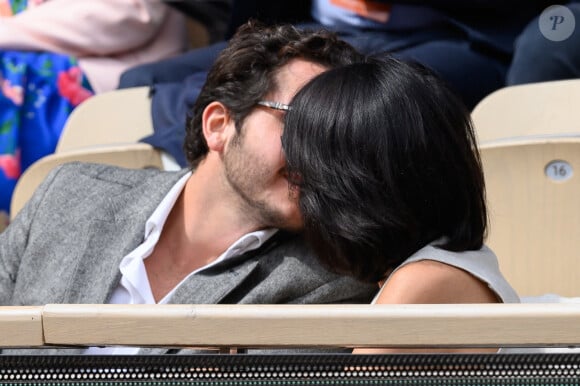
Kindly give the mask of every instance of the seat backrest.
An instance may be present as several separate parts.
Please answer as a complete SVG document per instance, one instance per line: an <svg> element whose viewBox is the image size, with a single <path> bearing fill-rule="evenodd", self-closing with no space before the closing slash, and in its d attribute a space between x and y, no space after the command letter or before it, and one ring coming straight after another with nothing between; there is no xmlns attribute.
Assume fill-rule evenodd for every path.
<svg viewBox="0 0 580 386"><path fill-rule="evenodd" d="M526 138L492 141L482 144L480 148L485 177L490 220L490 225L487 243L497 254L501 268L508 280L522 296L535 296L550 293L566 296L580 296L580 209L580 137L565 137L548 136L544 138Z"/></svg>
<svg viewBox="0 0 580 386"><path fill-rule="evenodd" d="M580 109L578 103L580 99L580 79L555 81L513 86L500 89L492 93L482 100L473 110L472 117L479 142L484 143L488 141L497 139L548 134L559 134L580 133Z"/></svg>
<svg viewBox="0 0 580 386"><path fill-rule="evenodd" d="M112 91L98 94L86 100L73 110L64 127L56 147L56 153L60 152L98 145L121 144L135 142L153 132L151 113L151 101L149 97L149 87L139 87Z"/></svg>
<svg viewBox="0 0 580 386"><path fill-rule="evenodd" d="M14 218L31 196L38 186L52 169L57 166L64 163L76 161L108 164L137 169L140 168L151 168L164 169L160 151L145 143L133 143L123 145L95 147L52 154L44 157L32 164L22 175L19 179L14 191L12 198L10 212L11 217Z"/></svg>

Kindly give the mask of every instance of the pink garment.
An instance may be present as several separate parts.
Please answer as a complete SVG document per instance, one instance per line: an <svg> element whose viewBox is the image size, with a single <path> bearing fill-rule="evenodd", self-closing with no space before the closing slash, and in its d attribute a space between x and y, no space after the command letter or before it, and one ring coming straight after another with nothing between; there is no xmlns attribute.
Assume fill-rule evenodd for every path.
<svg viewBox="0 0 580 386"><path fill-rule="evenodd" d="M116 89L121 72L140 64L160 60L182 52L187 48L185 17L158 0L50 0L10 17L0 17L0 49L17 50L45 51L66 54L77 57L81 68L88 78L95 93Z"/></svg>

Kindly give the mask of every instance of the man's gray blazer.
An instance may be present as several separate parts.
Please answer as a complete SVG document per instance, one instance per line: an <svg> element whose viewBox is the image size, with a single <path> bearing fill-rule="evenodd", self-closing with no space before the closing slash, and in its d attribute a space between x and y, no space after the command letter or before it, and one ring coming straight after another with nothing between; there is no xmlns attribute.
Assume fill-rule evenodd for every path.
<svg viewBox="0 0 580 386"><path fill-rule="evenodd" d="M0 234L0 305L43 305L53 303L106 303L120 280L119 262L143 241L145 222L169 190L185 172L162 172L154 170L130 170L101 165L75 163L59 167L50 174L6 231ZM268 304L291 303L369 303L377 287L373 285L363 284L346 277L335 275L321 267L299 237L281 231L261 248L224 262L192 276L178 288L171 300L175 304L261 303Z"/></svg>

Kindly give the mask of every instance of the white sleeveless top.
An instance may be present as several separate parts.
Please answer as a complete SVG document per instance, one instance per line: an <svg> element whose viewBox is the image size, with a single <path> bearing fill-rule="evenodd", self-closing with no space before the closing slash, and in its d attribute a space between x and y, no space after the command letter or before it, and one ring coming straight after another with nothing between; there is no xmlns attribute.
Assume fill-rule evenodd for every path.
<svg viewBox="0 0 580 386"><path fill-rule="evenodd" d="M422 248L409 257L393 271L393 273L402 267L413 262L425 260L431 260L441 262L464 270L476 277L488 285L490 289L494 292L503 303L520 303L520 298L500 272L496 255L487 246L483 246L480 250L457 252L449 251L433 246L439 242L435 242ZM373 301L373 304L383 290L381 289ZM385 281L388 282L389 278ZM384 284L382 288L385 288Z"/></svg>

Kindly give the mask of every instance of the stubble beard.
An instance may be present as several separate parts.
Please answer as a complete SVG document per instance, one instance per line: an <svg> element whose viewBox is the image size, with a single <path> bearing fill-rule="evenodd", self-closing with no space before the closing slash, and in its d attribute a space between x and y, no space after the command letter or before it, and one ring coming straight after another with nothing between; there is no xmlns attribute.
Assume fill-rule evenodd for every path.
<svg viewBox="0 0 580 386"><path fill-rule="evenodd" d="M271 178L271 174L267 171L267 167L261 164L259 158L251 155L244 152L243 143L243 134L237 133L231 140L229 149L224 156L224 167L226 180L229 186L237 195L239 199L240 210L246 218L262 227L269 227L285 229L289 228L288 221L280 211L270 205L265 201L256 198L260 192L266 190L265 181Z"/></svg>

